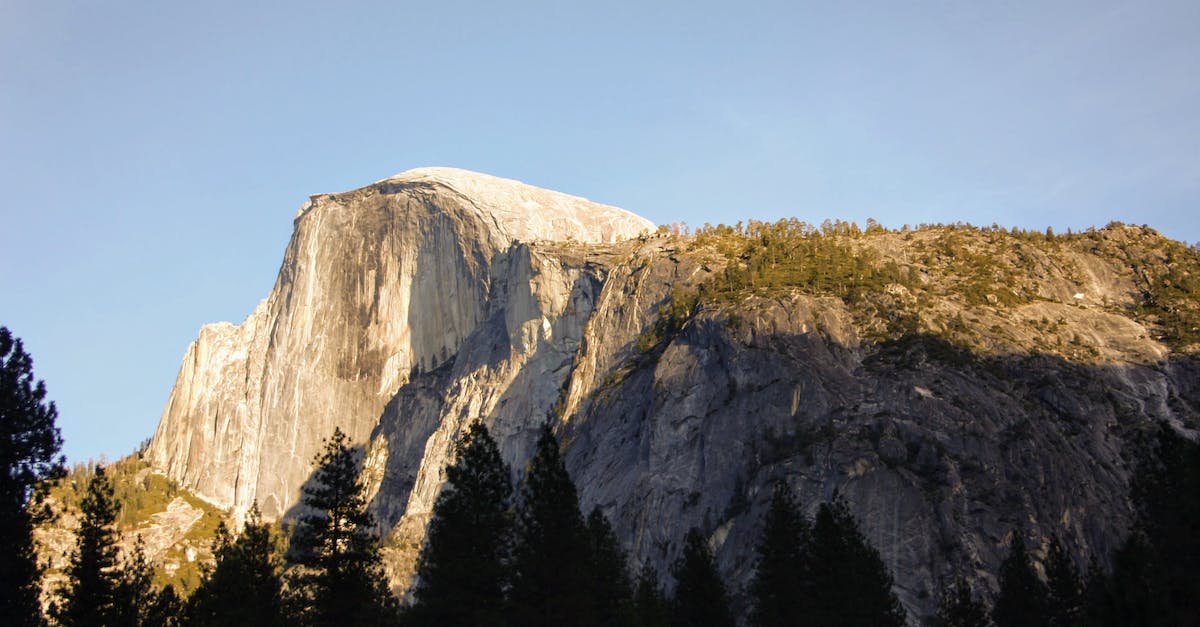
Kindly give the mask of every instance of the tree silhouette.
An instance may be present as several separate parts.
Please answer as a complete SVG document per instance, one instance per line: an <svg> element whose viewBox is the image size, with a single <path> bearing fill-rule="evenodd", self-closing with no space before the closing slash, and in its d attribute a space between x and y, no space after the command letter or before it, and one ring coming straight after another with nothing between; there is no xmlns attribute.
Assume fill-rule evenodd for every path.
<svg viewBox="0 0 1200 627"><path fill-rule="evenodd" d="M143 627L176 627L185 623L186 617L186 609L184 603L179 597L172 585L168 584L157 592L152 603L145 612Z"/></svg>
<svg viewBox="0 0 1200 627"><path fill-rule="evenodd" d="M147 612L154 603L156 592L152 585L153 570L146 560L144 546L139 536L132 551L125 556L120 570L114 596L114 610L113 627L140 627L146 623Z"/></svg>
<svg viewBox="0 0 1200 627"><path fill-rule="evenodd" d="M447 484L435 503L424 546L419 558L414 593L416 601L406 614L406 621L412 625L505 625L505 591L508 580L508 562L511 545L512 522L509 506L512 490L509 471L486 427L478 421L470 425L457 445L454 463L447 467Z"/></svg>
<svg viewBox="0 0 1200 627"><path fill-rule="evenodd" d="M934 622L937 627L986 627L990 624L986 607L980 602L974 599L970 587L964 579L958 577L954 583L945 593L940 602Z"/></svg>
<svg viewBox="0 0 1200 627"><path fill-rule="evenodd" d="M256 503L251 510L241 534L235 539L223 522L219 523L213 545L215 565L204 577L188 601L188 623L197 627L233 625L254 625L272 627L285 625L280 561L276 552L276 544L268 524L263 522Z"/></svg>
<svg viewBox="0 0 1200 627"><path fill-rule="evenodd" d="M117 595L121 580L118 568L117 534L114 525L117 512L113 498L113 488L102 466L98 465L80 505L82 517L76 540L76 546L67 568L68 587L63 591L62 602L53 613L59 624L65 627L98 627L116 624L118 620Z"/></svg>
<svg viewBox="0 0 1200 627"><path fill-rule="evenodd" d="M1014 531L1010 547L1010 552L1001 565L999 575L999 591L992 610L992 620L999 627L1034 627L1048 624L1048 590L1036 573L1025 548L1024 541L1020 533Z"/></svg>
<svg viewBox="0 0 1200 627"><path fill-rule="evenodd" d="M1045 566L1046 570L1049 613L1049 624L1054 627L1070 627L1078 623L1082 615L1084 590L1078 570L1059 539L1055 537L1051 542Z"/></svg>
<svg viewBox="0 0 1200 627"><path fill-rule="evenodd" d="M342 430L336 429L315 461L316 467L312 480L302 488L302 502L308 511L299 518L293 533L291 559L302 567L297 578L299 610L310 623L319 627L353 625L384 625L393 622L398 609L396 601L388 589L382 567L379 540L374 534L375 522L367 510L359 475L358 457Z"/></svg>
<svg viewBox="0 0 1200 627"><path fill-rule="evenodd" d="M607 519L597 506L587 518L587 532L588 536L593 590L596 598L599 624L603 627L622 627L632 624L632 592L625 555L611 526Z"/></svg>
<svg viewBox="0 0 1200 627"><path fill-rule="evenodd" d="M596 596L590 585L588 538L575 489L562 460L556 439L548 422L542 428L533 457L529 463L521 489L517 510L516 541L513 560L510 617L513 623L525 627L572 625L581 626L598 624Z"/></svg>
<svg viewBox="0 0 1200 627"><path fill-rule="evenodd" d="M642 568L637 579L632 602L633 612L633 624L639 627L668 627L670 623L668 602L664 597L658 578L657 571L649 564L645 564Z"/></svg>
<svg viewBox="0 0 1200 627"><path fill-rule="evenodd" d="M33 525L49 515L41 505L46 481L63 476L63 458L58 455L62 442L56 423L57 412L54 403L45 401L45 387L42 381L34 382L32 358L23 350L23 344L6 327L0 327L0 583L0 614L8 624L17 627L41 624L39 575L33 538Z"/></svg>
<svg viewBox="0 0 1200 627"><path fill-rule="evenodd" d="M781 483L775 486L770 506L764 520L763 529L756 550L757 560L755 574L750 586L750 594L752 602L751 624L762 627L800 624L806 612L805 604L797 601L808 596L805 592L807 558L805 551L810 541L811 529L787 485Z"/></svg>
<svg viewBox="0 0 1200 627"><path fill-rule="evenodd" d="M809 608L806 619L808 624L824 626L897 626L905 624L905 613L892 589L893 580L878 553L862 535L844 500L835 494L834 500L820 506L812 528L808 557L807 579L801 589L810 592L803 601Z"/></svg>
<svg viewBox="0 0 1200 627"><path fill-rule="evenodd" d="M1200 443L1191 441L1178 434L1170 425L1162 424L1158 428L1152 448L1141 455L1131 486L1132 497L1137 515L1132 536L1138 535L1145 546L1130 546L1125 563L1141 574L1130 573L1128 580L1138 576L1145 585L1156 586L1141 591L1146 598L1159 597L1163 619L1172 624L1200 624ZM1139 565L1130 564L1130 558L1140 552L1146 563Z"/></svg>
<svg viewBox="0 0 1200 627"><path fill-rule="evenodd" d="M1089 568L1083 614L1085 624L1106 625L1200 625L1200 445L1181 436L1168 424L1160 424L1148 445L1137 450L1138 461L1131 485L1131 494L1136 516L1131 532L1113 555L1111 575L1107 575L1095 563Z"/></svg>
<svg viewBox="0 0 1200 627"><path fill-rule="evenodd" d="M728 604L728 595L718 572L715 561L706 541L697 528L693 527L687 533L682 554L674 564L672 573L676 580L676 587L671 607L671 625L675 627L732 627L735 623Z"/></svg>

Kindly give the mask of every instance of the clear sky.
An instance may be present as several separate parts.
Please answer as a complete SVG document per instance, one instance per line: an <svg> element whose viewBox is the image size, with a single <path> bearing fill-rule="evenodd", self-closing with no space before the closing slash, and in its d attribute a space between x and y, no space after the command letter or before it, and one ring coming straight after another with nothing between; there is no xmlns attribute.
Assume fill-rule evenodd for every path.
<svg viewBox="0 0 1200 627"><path fill-rule="evenodd" d="M24 339L58 409L70 460L123 455L152 434L186 348L203 322L242 320L273 285L296 210L309 194L352 189L409 168L441 164L487 172L625 207L657 222L732 223L744 218L877 219L886 226L953 221L1063 230L1119 220L1150 225L1178 240L1200 241L1200 1L973 2L454 2L177 2L0 0L0 322Z"/></svg>

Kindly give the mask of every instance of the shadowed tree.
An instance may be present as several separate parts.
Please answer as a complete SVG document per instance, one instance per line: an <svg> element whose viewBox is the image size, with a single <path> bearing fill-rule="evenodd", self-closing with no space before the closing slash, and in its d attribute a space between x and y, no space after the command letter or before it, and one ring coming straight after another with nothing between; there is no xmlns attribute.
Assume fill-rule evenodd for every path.
<svg viewBox="0 0 1200 627"><path fill-rule="evenodd" d="M435 503L424 546L419 559L414 594L416 602L405 614L406 623L414 625L464 626L505 624L505 591L508 580L508 562L511 545L512 522L509 507L512 490L509 470L485 426L477 421L470 425L457 444L454 463L446 468L447 483Z"/></svg>
<svg viewBox="0 0 1200 627"><path fill-rule="evenodd" d="M608 520L598 507L593 509L587 520L587 528L593 584L596 598L599 624L603 627L625 627L632 624L632 592L625 555Z"/></svg>
<svg viewBox="0 0 1200 627"><path fill-rule="evenodd" d="M804 554L810 540L811 530L786 484L778 483L774 490L770 506L765 516L762 532L756 550L757 560L755 574L750 586L750 594L752 602L751 624L762 627L770 627L801 624L806 608L798 599L804 599L805 569L807 558Z"/></svg>
<svg viewBox="0 0 1200 627"><path fill-rule="evenodd" d="M150 607L146 609L143 627L175 627L185 624L186 616L186 609L184 603L179 597L172 585L169 584L157 592Z"/></svg>
<svg viewBox="0 0 1200 627"><path fill-rule="evenodd" d="M98 465L80 505L82 517L76 538L76 546L66 570L68 584L62 595L62 602L53 612L58 623L65 627L111 626L118 622L117 596L122 574L117 569L117 535L114 524L117 512L113 497L113 488L102 466Z"/></svg>
<svg viewBox="0 0 1200 627"><path fill-rule="evenodd" d="M388 588L382 566L379 541L374 532L375 522L367 510L359 475L358 456L340 429L336 429L315 461L317 467L311 481L303 487L302 503L309 510L300 517L294 530L290 556L293 561L302 567L296 580L299 596L298 609L308 622L319 627L341 627L345 625L385 625L394 623L399 606Z"/></svg>
<svg viewBox="0 0 1200 627"><path fill-rule="evenodd" d="M1054 627L1070 627L1079 623L1082 615L1083 597L1083 587L1078 570L1059 539L1055 537L1051 542L1046 563L1047 586L1049 611L1049 624Z"/></svg>
<svg viewBox="0 0 1200 627"><path fill-rule="evenodd" d="M974 598L970 587L962 577L956 579L954 583L944 594L940 601L934 623L938 627L987 627L990 623L986 607Z"/></svg>
<svg viewBox="0 0 1200 627"><path fill-rule="evenodd" d="M34 380L32 359L23 349L22 343L6 327L0 327L0 614L8 625L19 627L41 624L42 620L39 599L40 576L33 539L33 526L50 515L42 505L46 481L63 476L63 458L58 455L62 442L56 423L57 412L54 403L45 401L45 383Z"/></svg>
<svg viewBox="0 0 1200 627"><path fill-rule="evenodd" d="M663 594L658 578L657 571L649 564L645 564L642 568L637 579L633 596L633 624L639 627L668 627L670 623L668 603Z"/></svg>
<svg viewBox="0 0 1200 627"><path fill-rule="evenodd" d="M675 627L733 627L735 623L729 607L728 596L717 569L716 564L707 542L697 528L692 527L686 535L682 554L673 566L672 573L676 580L676 587L672 603L670 624Z"/></svg>
<svg viewBox="0 0 1200 627"><path fill-rule="evenodd" d="M281 565L269 525L263 522L256 503L251 510L241 533L235 540L223 522L219 524L213 544L215 565L204 577L189 599L187 608L189 624L199 627L213 627L229 625L253 625L265 627L275 627L284 625Z"/></svg>
<svg viewBox="0 0 1200 627"><path fill-rule="evenodd" d="M1107 577L1095 563L1089 570L1084 615L1087 624L1106 625L1142 624L1150 627L1173 625L1200 625L1200 445L1181 436L1170 425L1162 424L1154 434L1151 445L1141 449L1131 488L1131 496L1136 514L1134 525L1125 541L1114 554L1112 574Z"/></svg>
<svg viewBox="0 0 1200 627"><path fill-rule="evenodd" d="M1182 437L1173 427L1164 423L1159 426L1152 448L1143 454L1134 476L1131 491L1137 516L1131 537L1138 534L1145 547L1130 547L1125 562L1144 572L1126 578L1141 577L1146 585L1157 586L1141 591L1146 600L1157 597L1156 603L1161 603L1161 615L1169 624L1200 625L1200 444ZM1146 562L1138 567L1129 562L1137 552L1142 552Z"/></svg>
<svg viewBox="0 0 1200 627"><path fill-rule="evenodd" d="M146 562L144 544L139 536L132 552L124 556L118 578L114 599L114 612L113 627L139 627L146 624L147 613L154 602L156 594L152 584L154 569Z"/></svg>
<svg viewBox="0 0 1200 627"><path fill-rule="evenodd" d="M1000 566L999 579L999 590L992 612L992 620L999 627L1035 627L1049 624L1048 590L1036 573L1025 548L1024 541L1020 533L1014 531L1010 545L1010 552Z"/></svg>
<svg viewBox="0 0 1200 627"><path fill-rule="evenodd" d="M820 506L812 528L807 557L806 581L801 589L810 592L803 602L809 609L806 619L807 624L822 626L897 626L905 625L905 613L892 589L893 580L877 551L863 537L845 501L835 495L834 500Z"/></svg>
<svg viewBox="0 0 1200 627"><path fill-rule="evenodd" d="M533 458L529 463L521 489L517 510L516 543L514 549L510 603L510 618L513 624L529 627L571 625L582 626L598 624L597 599L591 584L588 539L575 488L567 472L549 422L542 427Z"/></svg>

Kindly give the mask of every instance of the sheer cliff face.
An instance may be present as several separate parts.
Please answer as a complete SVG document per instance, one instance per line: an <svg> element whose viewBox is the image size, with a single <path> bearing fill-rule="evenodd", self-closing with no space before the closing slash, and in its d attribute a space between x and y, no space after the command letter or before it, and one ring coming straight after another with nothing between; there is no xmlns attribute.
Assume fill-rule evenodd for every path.
<svg viewBox="0 0 1200 627"><path fill-rule="evenodd" d="M601 243L634 237L654 225L626 211L506 180L451 169L430 168L411 171L352 192L314 197L299 211L275 289L241 325L207 325L189 348L148 455L154 463L213 503L243 511L256 501L267 516L279 516L295 503L321 441L338 425L358 442L366 442L391 399L417 373L435 370L458 355L465 338L472 335L495 307L489 300L500 270L518 264L511 272L532 272L527 260L509 259L514 241L567 240ZM517 329L515 341L529 341L545 332L539 322ZM539 306L528 285L518 306ZM556 292L540 296L553 303L567 297Z"/></svg>
<svg viewBox="0 0 1200 627"><path fill-rule="evenodd" d="M476 417L486 421L517 477L547 416L552 415L585 508L598 506L609 516L633 559L666 570L689 526L708 533L722 568L739 589L749 580L753 541L774 482L788 481L810 509L839 491L893 570L902 601L914 617L932 612L942 585L955 575L995 572L1006 533L1022 528L1035 546L1056 534L1085 555L1107 556L1128 524L1126 443L1143 426L1159 419L1194 428L1200 421L1200 369L1193 358L1171 353L1128 313L1140 289L1128 264L1095 252L1069 251L1059 258L1030 253L1029 302L1010 306L972 305L955 298L927 302L913 333L897 343L871 340L874 316L835 298L786 293L705 302L674 327L655 324L672 291L687 292L722 270L721 259L678 238L636 238L652 225L626 212L511 182L454 170L412 171L351 193L316 197L300 211L275 290L242 325L207 325L188 352L149 453L154 463L214 503L243 510L256 500L268 516L284 515L296 503L322 439L338 425L363 446L372 507L389 534L388 561L397 589L405 588L456 437ZM910 239L891 233L856 244L908 265L931 286L938 276L909 259ZM971 339L968 354L936 338L951 332ZM1136 237L1153 244L1157 236L1117 229L1105 237ZM902 286L884 289L899 302L915 298Z"/></svg>

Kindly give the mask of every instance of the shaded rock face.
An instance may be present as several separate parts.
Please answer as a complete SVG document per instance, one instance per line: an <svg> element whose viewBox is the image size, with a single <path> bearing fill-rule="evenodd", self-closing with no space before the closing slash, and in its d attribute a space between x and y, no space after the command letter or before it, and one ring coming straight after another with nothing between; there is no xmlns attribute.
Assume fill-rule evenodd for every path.
<svg viewBox="0 0 1200 627"><path fill-rule="evenodd" d="M343 194L316 197L300 211L275 290L242 325L207 325L188 352L149 453L150 460L206 499L242 512L257 500L267 517L283 516L296 504L322 440L338 425L362 446L371 507L387 533L387 563L397 591L406 587L456 440L471 420L484 419L518 480L544 420L553 420L585 508L599 507L609 516L634 561L667 571L689 526L705 531L734 590L744 590L752 573L752 549L774 482L787 481L810 511L837 492L843 495L896 577L898 594L913 619L932 613L943 585L959 574L972 578L995 572L1014 528L1027 535L1035 554L1056 534L1085 557L1107 557L1129 524L1127 443L1154 420L1194 429L1200 417L1200 371L1194 359L1171 353L1122 310L1136 292L1128 271L1112 260L1084 255L1070 261L1086 285L1046 270L1040 300L1008 309L943 302L932 307L941 320L959 319L983 340L971 355L928 333L881 344L867 338L860 313L836 298L788 294L700 306L676 329L647 340L673 290L691 290L721 268L712 258L688 250L680 238L636 237L652 225L621 210L491 177L444 169L422 169ZM876 240L884 256L901 257L904 245L898 237Z"/></svg>

